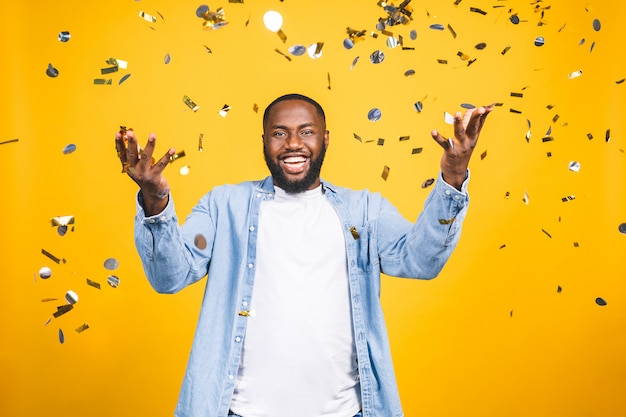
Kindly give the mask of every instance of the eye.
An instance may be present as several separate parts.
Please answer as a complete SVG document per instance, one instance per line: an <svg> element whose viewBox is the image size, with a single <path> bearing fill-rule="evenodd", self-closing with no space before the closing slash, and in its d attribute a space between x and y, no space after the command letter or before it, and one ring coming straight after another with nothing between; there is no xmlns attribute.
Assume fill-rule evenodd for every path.
<svg viewBox="0 0 626 417"><path fill-rule="evenodd" d="M280 138L284 137L287 134L283 131L276 131L274 132L273 132L272 136Z"/></svg>
<svg viewBox="0 0 626 417"><path fill-rule="evenodd" d="M305 129L307 130L303 130L302 133L304 135L313 135L314 133L314 131L310 129Z"/></svg>

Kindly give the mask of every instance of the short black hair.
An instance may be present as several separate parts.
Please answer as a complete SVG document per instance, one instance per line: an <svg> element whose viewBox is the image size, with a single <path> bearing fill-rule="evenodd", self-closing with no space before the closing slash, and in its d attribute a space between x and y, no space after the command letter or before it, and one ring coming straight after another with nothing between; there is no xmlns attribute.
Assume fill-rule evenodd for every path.
<svg viewBox="0 0 626 417"><path fill-rule="evenodd" d="M263 119L263 125L264 127L269 116L269 112L273 106L281 102L289 100L300 100L305 101L313 105L324 122L326 122L325 113L323 109L319 103L313 99L304 95L295 93L290 93L277 98L269 104L266 108L264 112Z"/></svg>

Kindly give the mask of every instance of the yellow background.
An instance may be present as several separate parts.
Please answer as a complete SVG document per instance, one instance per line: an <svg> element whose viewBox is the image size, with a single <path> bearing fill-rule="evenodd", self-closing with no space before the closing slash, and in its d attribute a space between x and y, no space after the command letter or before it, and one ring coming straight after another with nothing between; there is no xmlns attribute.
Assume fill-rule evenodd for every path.
<svg viewBox="0 0 626 417"><path fill-rule="evenodd" d="M440 151L428 134L433 127L452 134L442 115L459 110L461 103L501 103L490 116L472 161L471 206L459 247L438 279L427 282L384 278L383 299L402 400L407 416L626 416L626 237L617 230L626 220L625 85L617 82L626 76L623 54L625 4L612 1L460 1L413 1L413 22L388 29L413 50L390 49L374 25L387 14L373 1L246 1L242 4L210 3L211 11L223 6L228 26L207 32L194 12L201 2L155 0L4 2L0 9L0 89L2 96L0 143L0 160L2 239L0 306L0 416L171 416L190 347L204 284L200 283L176 295L158 295L148 286L132 241L135 184L121 173L112 138L119 125L132 126L143 141L154 130L160 155L171 145L187 154L167 169L180 218L184 218L201 195L215 185L266 176L261 149L261 111L275 96L297 91L318 99L327 111L331 144L322 176L337 184L383 192L409 219L417 217L426 194L421 182L437 175ZM324 42L321 59L282 56L290 45ZM282 12L287 43L263 27L262 14L271 9ZM46 323L70 289L80 298L73 311ZM64 237L49 223L54 216L75 216L75 223ZM349 51L342 46L348 26L369 33ZM128 61L128 69L104 76L99 73L109 57ZM369 122L366 113L376 106L383 112L380 122ZM119 261L119 269L109 272L102 264L111 256ZM379 48L386 60L375 66L368 57ZM194 113L182 103L186 94L201 107ZM39 279L38 270L46 265L53 270L50 280ZM105 283L111 272L121 278L118 289ZM159 18L151 25L139 17L140 10ZM56 79L45 75L49 63L60 71ZM41 253L42 248L65 261L57 264ZM93 85L94 78L111 78L112 85ZM72 33L68 43L56 40L60 31ZM570 161L580 161L580 173L567 170ZM429 30L437 22L457 32ZM456 55L460 51L476 61L470 66ZM523 22L515 26L507 19L515 12ZM87 277L103 285L99 290L85 284ZM74 143L78 150L65 156L62 149ZM198 135L204 134L204 152L198 152ZM225 118L217 113L224 105L232 106ZM188 176L178 174L183 164L191 166ZM387 181L380 178L384 166L391 168ZM536 36L545 37L545 46L534 46ZM74 330L85 322L91 327L80 334ZM594 18L603 24L598 32L591 27ZM412 106L420 99L424 107L420 114ZM551 126L552 142L541 141ZM580 70L583 76L568 80L568 74ZM608 301L604 308L594 302L598 296ZM479 7L488 14L470 13L470 7ZM65 343L59 343L58 329L65 333ZM485 41L484 51L473 47ZM532 136L526 142L529 120Z"/></svg>

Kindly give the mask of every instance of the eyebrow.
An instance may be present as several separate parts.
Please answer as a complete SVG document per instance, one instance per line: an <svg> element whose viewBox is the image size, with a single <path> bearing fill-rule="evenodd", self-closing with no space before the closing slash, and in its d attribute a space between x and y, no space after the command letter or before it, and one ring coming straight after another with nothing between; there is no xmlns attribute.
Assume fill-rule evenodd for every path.
<svg viewBox="0 0 626 417"><path fill-rule="evenodd" d="M311 122L307 122L300 125L296 128L301 129L307 127L314 127L316 126L315 123ZM271 128L269 129L280 129L289 130L289 128L287 126L283 125L274 125L269 127Z"/></svg>

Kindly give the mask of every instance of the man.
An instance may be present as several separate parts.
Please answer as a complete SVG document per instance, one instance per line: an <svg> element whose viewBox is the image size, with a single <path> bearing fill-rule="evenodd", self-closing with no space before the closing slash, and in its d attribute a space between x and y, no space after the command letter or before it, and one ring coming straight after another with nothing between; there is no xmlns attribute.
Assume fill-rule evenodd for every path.
<svg viewBox="0 0 626 417"><path fill-rule="evenodd" d="M319 178L329 139L324 112L316 101L296 93L274 99L263 113L263 153L272 176L263 180L216 187L202 198L180 228L167 181L162 173L176 150L170 148L163 157L153 163L156 136L151 134L143 151L132 131L116 135L117 152L129 175L139 186L134 238L149 281L157 292L174 293L208 275L200 316L187 369L175 414L180 417L353 417L398 417L402 414L380 300L380 273L401 277L431 279L439 273L456 245L469 200L467 195L468 163L491 106L456 113L454 122L455 138L446 139L435 130L430 134L442 147L441 172L415 224L406 220L380 194L337 187Z"/></svg>

